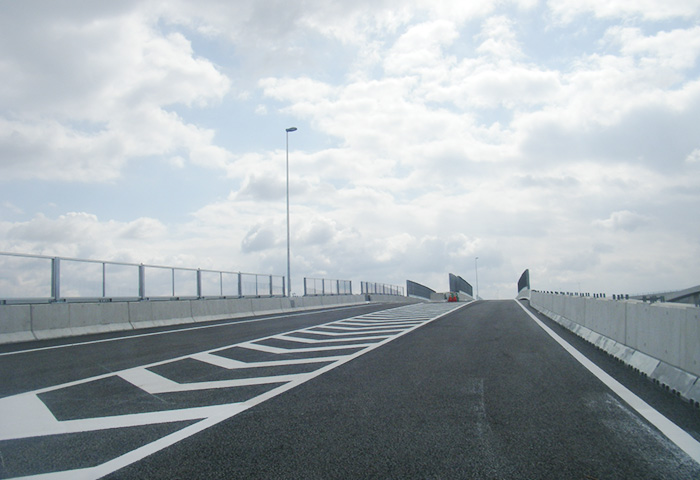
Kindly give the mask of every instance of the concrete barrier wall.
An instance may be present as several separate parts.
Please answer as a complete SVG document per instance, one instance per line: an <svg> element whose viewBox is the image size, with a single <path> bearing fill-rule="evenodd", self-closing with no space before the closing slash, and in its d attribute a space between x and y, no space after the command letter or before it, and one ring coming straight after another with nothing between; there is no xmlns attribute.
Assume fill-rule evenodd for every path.
<svg viewBox="0 0 700 480"><path fill-rule="evenodd" d="M424 300L411 297L400 296L396 295L374 294L369 294L368 296L371 302L392 303L408 303L406 304L415 303L420 303L424 301Z"/></svg>
<svg viewBox="0 0 700 480"><path fill-rule="evenodd" d="M35 339L31 326L31 305L0 305L0 308L3 313L0 316L0 343L8 343L30 341Z"/></svg>
<svg viewBox="0 0 700 480"><path fill-rule="evenodd" d="M190 323L220 320L248 316L255 316L364 303L366 299L365 295L339 295L335 296L251 298L212 299L79 303L56 303L13 305L0 305L0 344L109 332ZM395 300L401 297L385 296Z"/></svg>
<svg viewBox="0 0 700 480"><path fill-rule="evenodd" d="M700 403L700 314L700 308L686 305L661 303L649 304L635 300L621 301L532 292L530 300L531 306L644 373L673 389L683 396Z"/></svg>

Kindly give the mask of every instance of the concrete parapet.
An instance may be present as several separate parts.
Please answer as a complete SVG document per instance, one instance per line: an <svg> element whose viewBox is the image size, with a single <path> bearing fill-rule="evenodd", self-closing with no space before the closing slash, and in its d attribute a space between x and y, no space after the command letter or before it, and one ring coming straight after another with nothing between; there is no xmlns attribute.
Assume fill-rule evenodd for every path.
<svg viewBox="0 0 700 480"><path fill-rule="evenodd" d="M69 304L65 303L58 303L56 304L35 304L31 305L31 329L37 339L42 339L55 338L69 336L72 334L70 327L70 315Z"/></svg>
<svg viewBox="0 0 700 480"><path fill-rule="evenodd" d="M648 304L635 302L626 304L626 328L627 332L624 343L635 349L639 350L674 366L680 367L681 332L685 326L686 315L683 310L665 308L662 304Z"/></svg>
<svg viewBox="0 0 700 480"><path fill-rule="evenodd" d="M534 308L600 348L692 402L700 403L700 308L666 304L649 304L638 301L619 301L547 294L532 291L530 303ZM584 322L574 321L582 316Z"/></svg>
<svg viewBox="0 0 700 480"><path fill-rule="evenodd" d="M337 296L323 296L321 297L322 301L322 305L325 306L335 306L339 305L341 299Z"/></svg>
<svg viewBox="0 0 700 480"><path fill-rule="evenodd" d="M128 304L124 302L106 302L104 303L72 303L68 304L69 310L69 327L71 331L71 335L78 335L100 333L106 332L128 330L134 328L129 321L129 311Z"/></svg>
<svg viewBox="0 0 700 480"><path fill-rule="evenodd" d="M11 343L35 340L35 337L31 329L31 310L30 305L0 305L0 344L5 343Z"/></svg>
<svg viewBox="0 0 700 480"><path fill-rule="evenodd" d="M624 344L629 344L625 341L626 333L626 303L609 300L592 298L588 297L584 298L579 298L584 301L585 309L582 324L588 328L600 334L613 339Z"/></svg>
<svg viewBox="0 0 700 480"><path fill-rule="evenodd" d="M685 308L686 315L685 322L680 334L683 340L680 345L680 367L685 370L691 372L700 372L700 308ZM700 398L700 382L698 384L698 398Z"/></svg>
<svg viewBox="0 0 700 480"><path fill-rule="evenodd" d="M233 318L365 303L366 295L334 295L334 296L243 298L175 300L150 300L115 302L68 302L13 305L0 305L0 343L11 343L122 330L127 330L199 322L222 320ZM387 295L372 295L374 302L415 302L420 301L406 297Z"/></svg>
<svg viewBox="0 0 700 480"><path fill-rule="evenodd" d="M369 294L370 302L395 303L408 303L406 304L415 303L420 303L424 301L416 298L396 295L374 294Z"/></svg>
<svg viewBox="0 0 700 480"><path fill-rule="evenodd" d="M322 307L323 303L323 297L319 296L305 296L303 297L299 297L295 299L297 303L297 308L303 309L318 308Z"/></svg>
<svg viewBox="0 0 700 480"><path fill-rule="evenodd" d="M340 305L350 305L362 303L366 303L366 299L365 295L355 294L357 295L342 295L338 296Z"/></svg>
<svg viewBox="0 0 700 480"><path fill-rule="evenodd" d="M280 298L273 297L271 298L255 298L251 299L252 313L255 315L282 313L282 306Z"/></svg>
<svg viewBox="0 0 700 480"><path fill-rule="evenodd" d="M517 296L516 297L517 300L528 299L528 301L531 297L531 292L530 288L523 288L523 289L519 291Z"/></svg>
<svg viewBox="0 0 700 480"><path fill-rule="evenodd" d="M186 300L172 301L164 300L162 301L150 301L128 302L129 306L129 320L134 328L145 328L180 324L187 323L194 323L190 300Z"/></svg>
<svg viewBox="0 0 700 480"><path fill-rule="evenodd" d="M231 318L236 310L237 304L240 303L240 299L200 299L196 300L191 300L190 303L193 319L197 322L202 322L220 320Z"/></svg>

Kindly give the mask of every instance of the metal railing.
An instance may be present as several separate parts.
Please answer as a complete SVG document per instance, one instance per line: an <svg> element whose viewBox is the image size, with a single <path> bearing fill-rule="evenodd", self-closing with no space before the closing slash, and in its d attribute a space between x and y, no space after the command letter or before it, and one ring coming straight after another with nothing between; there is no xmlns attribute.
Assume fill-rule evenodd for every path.
<svg viewBox="0 0 700 480"><path fill-rule="evenodd" d="M309 278L304 277L304 296L331 295L352 295L352 282L348 280Z"/></svg>
<svg viewBox="0 0 700 480"><path fill-rule="evenodd" d="M0 252L0 303L23 303L77 301L118 301L152 299L187 299L285 296L285 280L284 276L140 264Z"/></svg>
<svg viewBox="0 0 700 480"><path fill-rule="evenodd" d="M400 286L382 284L378 283L370 282L361 282L361 294L378 294L393 295L404 296L404 288Z"/></svg>

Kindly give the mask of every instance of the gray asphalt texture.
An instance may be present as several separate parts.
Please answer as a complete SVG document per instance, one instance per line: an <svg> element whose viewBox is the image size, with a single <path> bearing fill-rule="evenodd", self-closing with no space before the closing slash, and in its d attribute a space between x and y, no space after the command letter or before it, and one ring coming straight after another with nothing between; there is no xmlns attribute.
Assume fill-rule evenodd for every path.
<svg viewBox="0 0 700 480"><path fill-rule="evenodd" d="M476 303L422 328L263 404L115 473L110 478L185 478L218 479L247 478L341 479L356 478L420 478L509 479L700 478L700 467L617 399L615 395L556 344L510 300ZM697 438L700 427L697 411L643 380L652 398L658 394L693 430ZM612 362L611 366L628 376L627 368ZM589 348L589 354L608 361L602 353Z"/></svg>
<svg viewBox="0 0 700 480"><path fill-rule="evenodd" d="M513 300L476 302L416 330L293 389L108 476L112 479L272 479L424 478L447 479L700 479L700 466L637 415L536 325ZM4 396L242 341L249 340L389 307L371 305L363 307L194 331L4 357L0 357L0 396ZM696 438L700 438L700 412L545 318L545 323L610 374ZM134 448L180 426L172 424L119 431L105 445L105 456ZM0 442L0 451L5 463L51 446L52 439ZM118 411L122 407L91 403L94 413L71 411L69 395L62 391L43 399L68 418L105 411ZM55 467L70 468L95 433L75 434L74 446ZM210 401L202 391L187 402ZM182 362L182 375L195 366ZM20 372L23 378L14 378L8 367ZM173 370L180 366L176 363L162 367ZM0 478L12 473L2 467ZM122 385L108 385L104 388L128 388ZM143 409L157 408L148 405L144 397Z"/></svg>

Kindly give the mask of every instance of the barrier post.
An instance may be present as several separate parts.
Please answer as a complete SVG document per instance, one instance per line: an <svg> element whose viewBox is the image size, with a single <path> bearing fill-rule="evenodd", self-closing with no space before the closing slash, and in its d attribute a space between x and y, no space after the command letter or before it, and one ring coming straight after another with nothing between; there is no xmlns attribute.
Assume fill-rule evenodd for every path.
<svg viewBox="0 0 700 480"><path fill-rule="evenodd" d="M145 299L146 286L145 283L146 282L145 275L145 266L141 263L139 266L139 287L138 285L139 293L139 297L141 300Z"/></svg>
<svg viewBox="0 0 700 480"><path fill-rule="evenodd" d="M54 257L51 261L51 296L53 301L56 302L60 300L60 257Z"/></svg>

